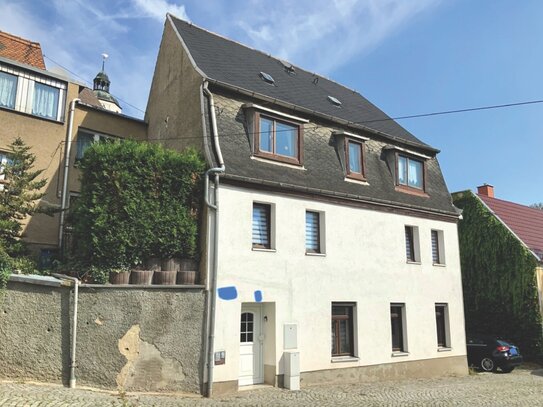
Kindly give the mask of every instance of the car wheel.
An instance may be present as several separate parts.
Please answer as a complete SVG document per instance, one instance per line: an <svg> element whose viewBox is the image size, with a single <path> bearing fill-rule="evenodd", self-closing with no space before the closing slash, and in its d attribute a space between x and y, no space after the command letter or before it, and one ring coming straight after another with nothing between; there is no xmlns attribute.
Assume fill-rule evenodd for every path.
<svg viewBox="0 0 543 407"><path fill-rule="evenodd" d="M513 371L514 369L514 367L510 367L504 368L502 366L501 371L504 373L509 373Z"/></svg>
<svg viewBox="0 0 543 407"><path fill-rule="evenodd" d="M493 371L495 367L494 362L491 358L483 358L480 363L480 365L483 371L489 372Z"/></svg>

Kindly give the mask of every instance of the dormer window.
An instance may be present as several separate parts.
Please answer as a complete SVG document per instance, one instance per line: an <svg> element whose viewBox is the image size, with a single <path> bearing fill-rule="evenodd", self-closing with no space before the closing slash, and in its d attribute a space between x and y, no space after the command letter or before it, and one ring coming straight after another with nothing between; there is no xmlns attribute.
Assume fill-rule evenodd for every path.
<svg viewBox="0 0 543 407"><path fill-rule="evenodd" d="M255 123L256 130L255 135L255 155L271 159L288 163L301 165L301 157L302 129L301 124L288 121L256 112Z"/></svg>
<svg viewBox="0 0 543 407"><path fill-rule="evenodd" d="M365 180L364 157L364 143L361 141L348 138L345 138L346 167L346 173L347 177L361 180Z"/></svg>
<svg viewBox="0 0 543 407"><path fill-rule="evenodd" d="M424 161L419 160L405 155L399 154L397 156L397 182L398 186L403 187L412 188L423 191L424 189Z"/></svg>

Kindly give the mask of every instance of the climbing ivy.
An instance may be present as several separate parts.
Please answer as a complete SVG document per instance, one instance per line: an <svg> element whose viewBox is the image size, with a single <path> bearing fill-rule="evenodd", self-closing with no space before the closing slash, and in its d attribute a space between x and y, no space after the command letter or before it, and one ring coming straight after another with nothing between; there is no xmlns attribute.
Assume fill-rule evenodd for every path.
<svg viewBox="0 0 543 407"><path fill-rule="evenodd" d="M520 347L525 356L533 357L542 353L542 323L540 314L535 270L538 263L530 251L470 192L455 194L454 204L463 210L463 219L459 224L459 236L466 325L467 332L496 334L509 339Z"/></svg>

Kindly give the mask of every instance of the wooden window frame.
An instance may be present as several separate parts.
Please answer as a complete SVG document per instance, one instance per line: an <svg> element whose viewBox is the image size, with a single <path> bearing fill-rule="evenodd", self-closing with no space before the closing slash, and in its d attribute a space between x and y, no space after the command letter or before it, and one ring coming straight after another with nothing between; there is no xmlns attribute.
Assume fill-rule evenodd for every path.
<svg viewBox="0 0 543 407"><path fill-rule="evenodd" d="M308 249L307 246L307 233L306 236L306 253L317 254L323 253L322 252L322 244L321 240L322 238L321 232L322 234L321 221L321 213L317 211L306 210L306 217L308 213L317 214L317 222L316 226L317 230L317 248L315 249ZM307 227L307 218L306 219L306 229Z"/></svg>
<svg viewBox="0 0 543 407"><path fill-rule="evenodd" d="M365 145L364 141L348 137L345 137L344 146L345 152L346 166L345 164L346 170L346 177L358 180L366 181L366 175L365 177L366 172L365 159ZM361 173L353 172L351 171L350 166L349 147L349 143L351 143L359 145L361 154L360 155L360 163Z"/></svg>
<svg viewBox="0 0 543 407"><path fill-rule="evenodd" d="M257 202L253 202L252 211L252 215L256 206L264 208L267 217L268 223L266 233L267 235L268 245L264 245L256 243L252 240L252 249L264 249L268 250L272 249L272 243L271 239L272 237L271 230L272 226L271 213L272 213L270 204L263 203Z"/></svg>
<svg viewBox="0 0 543 407"><path fill-rule="evenodd" d="M416 195L424 196L428 196L426 192L426 187L427 171L426 160L408 154L396 152L395 157L395 171L396 177L395 181L396 185L396 190ZM408 185L409 181L407 180L407 184L400 184L399 169L399 157L403 157L407 159L407 170L408 170L409 166L409 160L418 162L422 164L422 188L420 188ZM409 172L407 171L407 179L409 178Z"/></svg>
<svg viewBox="0 0 543 407"><path fill-rule="evenodd" d="M269 159L275 161L301 166L303 165L303 127L302 123L297 122L279 117L272 114L263 114L255 110L254 131L254 155L258 157ZM275 153L276 143L276 123L279 122L297 128L297 140L296 144L297 152L297 156L293 157L285 156ZM264 151L260 150L260 139L261 135L260 128L261 118L264 118L273 121L272 140L272 146L273 152Z"/></svg>
<svg viewBox="0 0 543 407"><path fill-rule="evenodd" d="M352 303L346 303L332 302L331 314L331 319L332 327L335 338L337 349L331 349L331 357L343 357L348 356L355 357L354 330L354 315L356 304ZM343 321L348 320L348 325L349 331L348 338L350 346L350 352L341 352L340 346L341 346L339 330L339 321ZM334 315L334 307L345 307L349 309L348 315Z"/></svg>
<svg viewBox="0 0 543 407"><path fill-rule="evenodd" d="M405 337L404 333L405 325L405 304L395 303L391 303L390 306L391 328L391 334L392 352L406 352ZM399 337L400 347L394 347L394 332L393 325L394 327L393 313L398 313L400 318L396 319L399 321ZM397 310L396 312L394 311L395 307Z"/></svg>
<svg viewBox="0 0 543 407"><path fill-rule="evenodd" d="M437 342L438 348L449 348L450 346L448 336L447 316L448 308L448 304L435 303L436 328ZM438 308L441 308L441 317L438 316ZM442 319L441 324L439 319Z"/></svg>

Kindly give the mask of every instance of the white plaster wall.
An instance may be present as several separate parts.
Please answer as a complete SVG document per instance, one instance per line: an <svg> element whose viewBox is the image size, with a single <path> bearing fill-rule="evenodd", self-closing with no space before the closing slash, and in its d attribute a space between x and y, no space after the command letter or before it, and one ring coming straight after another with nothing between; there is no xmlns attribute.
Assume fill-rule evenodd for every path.
<svg viewBox="0 0 543 407"><path fill-rule="evenodd" d="M318 202L269 193L262 193L230 186L220 186L220 206L218 287L236 286L239 298L228 301L217 299L217 308L215 350L226 350L226 364L215 368L215 381L237 380L239 360L239 321L242 302L254 302L253 290L262 290L264 303L275 302L275 357L278 374L282 374L283 324L289 322L297 323L301 371L309 371L465 355L466 351L457 228L457 224ZM331 363L331 302L356 302L357 331L353 340L357 343L359 362ZM252 206L254 201L274 204L275 252L252 251ZM305 254L305 210L325 212L326 256L309 256ZM390 308L391 302L405 303L408 347L409 356L392 357L391 344ZM434 303L448 303L451 344L451 351L438 352ZM419 226L421 264L406 264L404 225ZM446 267L432 266L430 229L444 230ZM269 363L265 348L264 360Z"/></svg>

